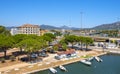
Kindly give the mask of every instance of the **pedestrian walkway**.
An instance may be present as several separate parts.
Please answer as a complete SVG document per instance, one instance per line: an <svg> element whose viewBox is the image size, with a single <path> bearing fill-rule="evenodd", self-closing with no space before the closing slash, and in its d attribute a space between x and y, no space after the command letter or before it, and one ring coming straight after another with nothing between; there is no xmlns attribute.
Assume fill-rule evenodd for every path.
<svg viewBox="0 0 120 74"><path fill-rule="evenodd" d="M30 65L27 63L20 63L15 65L9 66L8 66L0 68L0 73L2 71L6 71L12 69L24 67Z"/></svg>

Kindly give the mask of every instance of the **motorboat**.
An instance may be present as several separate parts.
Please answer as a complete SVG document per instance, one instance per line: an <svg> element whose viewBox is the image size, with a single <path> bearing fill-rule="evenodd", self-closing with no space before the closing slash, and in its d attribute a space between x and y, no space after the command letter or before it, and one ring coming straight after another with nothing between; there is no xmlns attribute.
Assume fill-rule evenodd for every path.
<svg viewBox="0 0 120 74"><path fill-rule="evenodd" d="M89 61L85 60L81 60L80 62L87 65L91 65L92 63Z"/></svg>
<svg viewBox="0 0 120 74"><path fill-rule="evenodd" d="M95 56L96 61L100 62L104 61L102 59L96 56L96 58Z"/></svg>
<svg viewBox="0 0 120 74"><path fill-rule="evenodd" d="M67 70L64 66L60 65L59 68L64 71L68 71Z"/></svg>
<svg viewBox="0 0 120 74"><path fill-rule="evenodd" d="M53 68L49 68L50 71L55 74L56 72L57 74L57 70Z"/></svg>
<svg viewBox="0 0 120 74"><path fill-rule="evenodd" d="M95 58L93 57L91 57L87 59L87 61L91 61Z"/></svg>

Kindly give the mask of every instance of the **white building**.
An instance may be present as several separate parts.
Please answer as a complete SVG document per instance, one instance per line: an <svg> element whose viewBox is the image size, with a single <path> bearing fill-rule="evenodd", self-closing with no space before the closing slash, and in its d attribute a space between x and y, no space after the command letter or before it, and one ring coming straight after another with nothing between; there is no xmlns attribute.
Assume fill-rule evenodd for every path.
<svg viewBox="0 0 120 74"><path fill-rule="evenodd" d="M14 35L18 34L18 32L17 28L12 28L10 32L12 34L10 35Z"/></svg>
<svg viewBox="0 0 120 74"><path fill-rule="evenodd" d="M11 29L11 33L12 35L19 34L34 34L40 36L40 27L37 25L25 24L24 25L17 27L13 29Z"/></svg>

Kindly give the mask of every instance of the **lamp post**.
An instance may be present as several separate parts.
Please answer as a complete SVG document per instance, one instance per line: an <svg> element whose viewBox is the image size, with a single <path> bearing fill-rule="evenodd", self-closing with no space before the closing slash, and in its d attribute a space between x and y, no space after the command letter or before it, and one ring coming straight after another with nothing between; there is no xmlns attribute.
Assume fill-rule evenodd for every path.
<svg viewBox="0 0 120 74"><path fill-rule="evenodd" d="M80 22L81 26L81 31L82 29L82 24L83 24L82 20L83 12L80 12L81 16L81 24Z"/></svg>

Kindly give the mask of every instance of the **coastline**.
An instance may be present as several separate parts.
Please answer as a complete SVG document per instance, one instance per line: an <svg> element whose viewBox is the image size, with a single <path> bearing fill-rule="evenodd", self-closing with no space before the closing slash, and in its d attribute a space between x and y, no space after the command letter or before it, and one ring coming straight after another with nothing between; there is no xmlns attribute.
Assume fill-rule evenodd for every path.
<svg viewBox="0 0 120 74"><path fill-rule="evenodd" d="M100 56L106 54L106 52L99 51L93 50L91 51L85 51L87 52L83 51L77 51L77 55L79 56L75 57L74 57L67 59L56 60L52 57L54 57L54 55L50 55L49 57L44 59L42 62L40 62L33 64L29 64L28 66L20 67L22 68L18 67L15 67L17 68L7 70L1 73L5 74L3 73L12 74L32 74L33 73L34 74L36 72L46 70L50 68L51 67L58 67L60 65L66 65L77 62L83 59L87 59L84 57L82 57L86 55L87 57L87 55L95 57L93 56Z"/></svg>
<svg viewBox="0 0 120 74"><path fill-rule="evenodd" d="M79 58L72 60L74 59L70 59L68 63L67 60L65 63L59 64L52 66L51 67L55 68L59 66L60 65L67 65L78 62L79 61L84 59L88 59L87 58L83 58L79 57ZM40 71L46 70L50 68L50 67L46 68L45 68L32 71L24 73L25 74L29 74L34 73ZM101 54L95 55L93 57L97 56L101 56L107 54L105 51L104 53L102 52Z"/></svg>

